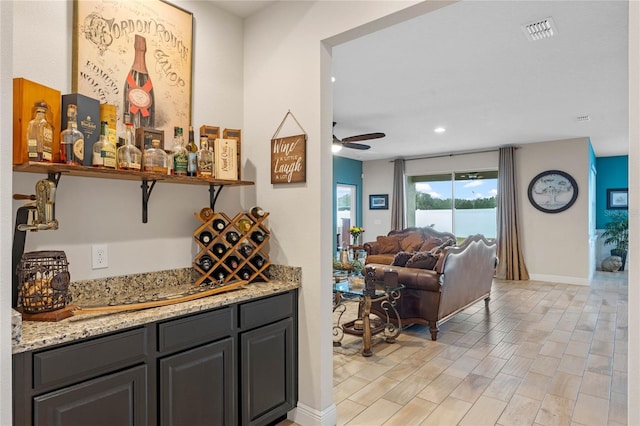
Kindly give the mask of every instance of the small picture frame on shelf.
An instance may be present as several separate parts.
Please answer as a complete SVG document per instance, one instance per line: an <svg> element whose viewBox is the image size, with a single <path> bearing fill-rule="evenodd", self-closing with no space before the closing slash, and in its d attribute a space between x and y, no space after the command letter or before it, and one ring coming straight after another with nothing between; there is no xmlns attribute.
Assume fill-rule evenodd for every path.
<svg viewBox="0 0 640 426"><path fill-rule="evenodd" d="M369 195L369 206L370 210L388 210L388 194L376 194L374 195Z"/></svg>
<svg viewBox="0 0 640 426"><path fill-rule="evenodd" d="M628 188L619 188L613 189L609 188L607 191L607 210L618 209L628 209Z"/></svg>

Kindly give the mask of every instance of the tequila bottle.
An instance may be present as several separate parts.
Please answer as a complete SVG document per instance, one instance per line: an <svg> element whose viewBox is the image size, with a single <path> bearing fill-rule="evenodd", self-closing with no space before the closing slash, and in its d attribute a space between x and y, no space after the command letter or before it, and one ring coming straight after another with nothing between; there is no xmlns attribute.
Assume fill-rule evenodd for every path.
<svg viewBox="0 0 640 426"><path fill-rule="evenodd" d="M208 137L204 136L200 136L200 149L197 153L197 176L210 178L213 177L213 153L209 150L208 143Z"/></svg>
<svg viewBox="0 0 640 426"><path fill-rule="evenodd" d="M47 104L43 102L37 102L35 105L35 117L28 123L27 132L27 138L28 156L30 161L53 161L52 155L53 137L53 126L46 120Z"/></svg>
<svg viewBox="0 0 640 426"><path fill-rule="evenodd" d="M92 154L92 166L97 167L115 169L116 167L116 150L114 145L108 140L107 129L108 125L107 121L101 121L100 139L93 145Z"/></svg>
<svg viewBox="0 0 640 426"><path fill-rule="evenodd" d="M74 104L69 104L67 108L67 116L68 120L67 129L61 132L60 139L60 154L61 162L72 165L82 165L84 157L84 137L77 127L77 106Z"/></svg>
<svg viewBox="0 0 640 426"><path fill-rule="evenodd" d="M126 125L124 144L117 149L117 165L119 170L128 170L139 171L141 170L142 154L140 150L134 144L134 137L133 124L129 121Z"/></svg>

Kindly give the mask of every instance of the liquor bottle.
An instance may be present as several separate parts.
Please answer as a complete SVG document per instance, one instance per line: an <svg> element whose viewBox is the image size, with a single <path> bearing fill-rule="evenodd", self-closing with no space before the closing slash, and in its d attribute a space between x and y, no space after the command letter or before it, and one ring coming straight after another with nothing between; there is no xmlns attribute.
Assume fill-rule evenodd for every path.
<svg viewBox="0 0 640 426"><path fill-rule="evenodd" d="M67 128L61 132L60 139L60 154L61 162L71 165L80 165L83 163L84 155L84 137L77 127L77 106L74 104L69 104L67 108Z"/></svg>
<svg viewBox="0 0 640 426"><path fill-rule="evenodd" d="M196 156L197 164L197 176L202 177L213 178L213 153L209 150L208 145L208 137L202 136L200 139L200 151L199 149Z"/></svg>
<svg viewBox="0 0 640 426"><path fill-rule="evenodd" d="M239 241L239 235L238 233L234 231L231 231L226 234L226 238L229 243L233 245Z"/></svg>
<svg viewBox="0 0 640 426"><path fill-rule="evenodd" d="M263 233L259 231L255 231L251 234L251 238L255 243L260 244L264 241L264 237L265 238Z"/></svg>
<svg viewBox="0 0 640 426"><path fill-rule="evenodd" d="M27 132L27 140L28 156L30 161L46 161L51 162L53 159L52 155L53 135L53 126L46 120L47 104L43 102L36 102L34 106L36 111L33 119L28 123Z"/></svg>
<svg viewBox="0 0 640 426"><path fill-rule="evenodd" d="M237 272L237 276L242 280L249 280L251 276L251 272L247 269L246 268L242 268L241 270Z"/></svg>
<svg viewBox="0 0 640 426"><path fill-rule="evenodd" d="M240 246L238 250L245 258L249 258L253 252L253 248L249 245L248 244L244 244Z"/></svg>
<svg viewBox="0 0 640 426"><path fill-rule="evenodd" d="M229 256L225 259L225 263L230 269L234 270L238 267L239 263L239 259L236 256L232 255L230 256Z"/></svg>
<svg viewBox="0 0 640 426"><path fill-rule="evenodd" d="M240 231L244 233L248 232L251 228L252 224L250 220L245 218L243 218L238 221L237 225Z"/></svg>
<svg viewBox="0 0 640 426"><path fill-rule="evenodd" d="M198 149L195 143L194 138L194 130L192 126L189 126L188 143L186 147L187 151L188 162L187 167L187 176L197 176L197 155Z"/></svg>
<svg viewBox="0 0 640 426"><path fill-rule="evenodd" d="M167 157L165 151L159 148L160 141L157 139L152 139L152 148L145 149L143 156L143 171L161 174L167 175Z"/></svg>
<svg viewBox="0 0 640 426"><path fill-rule="evenodd" d="M250 213L253 217L258 218L260 218L264 216L265 214L264 210L260 207L256 206L251 208Z"/></svg>
<svg viewBox="0 0 640 426"><path fill-rule="evenodd" d="M213 267L214 263L211 257L207 255L203 255L198 261L198 264L202 270L206 272L210 270Z"/></svg>
<svg viewBox="0 0 640 426"><path fill-rule="evenodd" d="M174 139L173 156L173 174L179 176L187 176L188 160L188 153L185 147L182 132L182 128L178 127L175 131L176 135Z"/></svg>
<svg viewBox="0 0 640 426"><path fill-rule="evenodd" d="M259 269L263 266L265 262L264 258L260 255L258 254L251 258L250 261L255 267Z"/></svg>
<svg viewBox="0 0 640 426"><path fill-rule="evenodd" d="M219 219L215 219L212 223L212 226L215 231L220 232L224 229L226 225L224 221L223 220L218 218Z"/></svg>
<svg viewBox="0 0 640 426"><path fill-rule="evenodd" d="M211 250L218 258L222 257L227 250L227 248L224 244L218 243L214 245Z"/></svg>
<svg viewBox="0 0 640 426"><path fill-rule="evenodd" d="M206 246L213 240L213 236L211 233L211 232L205 230L198 235L198 238L201 243Z"/></svg>
<svg viewBox="0 0 640 426"><path fill-rule="evenodd" d="M126 123L124 143L123 145L117 148L117 166L119 170L127 170L140 171L142 166L142 152L134 144L134 137L133 124L129 122Z"/></svg>
<svg viewBox="0 0 640 426"><path fill-rule="evenodd" d="M126 77L124 88L124 95L123 112L129 114L133 124L137 128L145 127L154 128L155 120L155 107L153 86L147 70L145 57L146 51L146 39L139 35L135 35L134 46L135 51L133 64L129 72Z"/></svg>
<svg viewBox="0 0 640 426"><path fill-rule="evenodd" d="M92 154L92 165L96 167L114 169L116 168L116 151L115 147L108 139L108 124L106 120L101 122L100 136L99 140L93 145Z"/></svg>

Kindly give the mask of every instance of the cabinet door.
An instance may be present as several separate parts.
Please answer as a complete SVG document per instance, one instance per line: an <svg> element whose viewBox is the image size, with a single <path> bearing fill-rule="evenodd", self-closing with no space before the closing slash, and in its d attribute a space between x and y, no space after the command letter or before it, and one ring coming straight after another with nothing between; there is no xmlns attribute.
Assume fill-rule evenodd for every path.
<svg viewBox="0 0 640 426"><path fill-rule="evenodd" d="M192 426L207 425L234 425L236 421L235 385L236 367L234 360L233 340L229 338L170 356L159 360L160 424L165 426L174 425L188 425Z"/></svg>
<svg viewBox="0 0 640 426"><path fill-rule="evenodd" d="M259 425L266 424L285 414L295 406L295 387L297 379L296 374L295 338L292 318L287 318L278 322L241 334L241 417L243 425Z"/></svg>
<svg viewBox="0 0 640 426"><path fill-rule="evenodd" d="M147 367L143 365L55 391L34 398L34 426L78 426L147 425Z"/></svg>

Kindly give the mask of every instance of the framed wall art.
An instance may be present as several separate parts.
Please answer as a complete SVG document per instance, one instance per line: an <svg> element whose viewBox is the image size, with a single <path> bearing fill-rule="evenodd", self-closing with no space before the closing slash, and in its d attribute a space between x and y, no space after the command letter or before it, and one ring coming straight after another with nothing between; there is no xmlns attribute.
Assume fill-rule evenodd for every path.
<svg viewBox="0 0 640 426"><path fill-rule="evenodd" d="M369 195L369 208L372 210L380 209L381 210L388 210L388 194L377 194L375 195Z"/></svg>
<svg viewBox="0 0 640 426"><path fill-rule="evenodd" d="M628 209L628 188L619 188L615 189L607 189L607 210L616 209Z"/></svg>
<svg viewBox="0 0 640 426"><path fill-rule="evenodd" d="M124 118L127 113L135 126L162 130L172 136L174 125L187 129L191 122L193 18L191 13L164 1L156 0L117 0L85 1L74 0L72 91L97 99L102 103L115 104L118 112L117 134L124 132Z"/></svg>
<svg viewBox="0 0 640 426"><path fill-rule="evenodd" d="M530 203L538 210L547 213L560 213L570 208L575 202L578 196L578 186L574 178L566 172L558 170L548 170L538 174L530 181L527 192Z"/></svg>

